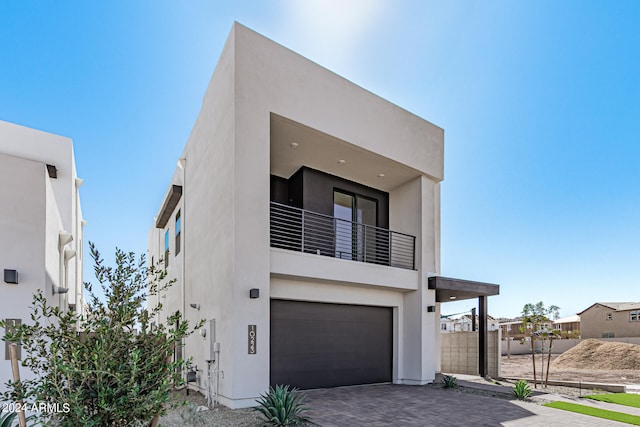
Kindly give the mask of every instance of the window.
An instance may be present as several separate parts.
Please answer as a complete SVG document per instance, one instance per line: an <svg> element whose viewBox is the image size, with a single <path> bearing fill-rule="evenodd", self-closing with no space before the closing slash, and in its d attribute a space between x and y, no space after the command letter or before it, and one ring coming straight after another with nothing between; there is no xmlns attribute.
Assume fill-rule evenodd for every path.
<svg viewBox="0 0 640 427"><path fill-rule="evenodd" d="M164 262L165 268L167 268L169 264L169 230L168 228L165 232L165 239L164 258Z"/></svg>
<svg viewBox="0 0 640 427"><path fill-rule="evenodd" d="M175 254L176 256L179 254L181 247L181 243L180 245L181 239L180 240L181 234L181 213L182 212L178 211L175 218Z"/></svg>
<svg viewBox="0 0 640 427"><path fill-rule="evenodd" d="M630 314L630 321L640 321L640 310L636 311L631 311Z"/></svg>
<svg viewBox="0 0 640 427"><path fill-rule="evenodd" d="M387 261L381 249L381 244L376 233L377 219L377 201L366 197L345 192L334 190L334 215L336 219L335 226L335 254L337 258L370 262Z"/></svg>
<svg viewBox="0 0 640 427"><path fill-rule="evenodd" d="M614 333L612 332L604 332L606 333L602 333L602 338L614 338Z"/></svg>
<svg viewBox="0 0 640 427"><path fill-rule="evenodd" d="M612 320L612 315L611 313L607 313L606 316L606 320L608 321Z"/></svg>
<svg viewBox="0 0 640 427"><path fill-rule="evenodd" d="M446 331L447 329L447 325L445 323L441 323L441 329L442 331Z"/></svg>

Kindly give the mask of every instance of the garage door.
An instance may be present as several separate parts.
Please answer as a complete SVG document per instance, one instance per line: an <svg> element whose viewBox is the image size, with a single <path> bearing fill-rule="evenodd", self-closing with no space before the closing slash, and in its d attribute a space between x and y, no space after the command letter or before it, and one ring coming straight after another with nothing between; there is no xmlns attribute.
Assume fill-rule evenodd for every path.
<svg viewBox="0 0 640 427"><path fill-rule="evenodd" d="M378 307L277 300L271 300L270 363L270 382L272 386L279 384L287 384L303 389L319 388L371 383L390 382L392 377L393 310L389 307Z"/></svg>

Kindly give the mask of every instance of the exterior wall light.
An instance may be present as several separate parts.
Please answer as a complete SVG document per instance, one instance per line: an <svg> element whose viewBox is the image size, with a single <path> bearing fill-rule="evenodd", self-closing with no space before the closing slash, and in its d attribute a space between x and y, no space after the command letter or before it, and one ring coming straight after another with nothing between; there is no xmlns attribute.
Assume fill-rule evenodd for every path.
<svg viewBox="0 0 640 427"><path fill-rule="evenodd" d="M4 282L10 284L18 284L18 274L17 270L8 269L4 269Z"/></svg>
<svg viewBox="0 0 640 427"><path fill-rule="evenodd" d="M250 297L251 299L255 299L259 298L259 289L257 288L254 288L250 289Z"/></svg>
<svg viewBox="0 0 640 427"><path fill-rule="evenodd" d="M200 310L200 304L194 303L190 303L190 307L197 310Z"/></svg>

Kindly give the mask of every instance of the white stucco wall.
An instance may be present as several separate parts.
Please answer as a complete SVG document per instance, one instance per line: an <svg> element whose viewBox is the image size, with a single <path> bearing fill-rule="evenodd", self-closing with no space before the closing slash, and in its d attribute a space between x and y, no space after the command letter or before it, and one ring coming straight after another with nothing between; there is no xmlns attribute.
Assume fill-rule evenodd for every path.
<svg viewBox="0 0 640 427"><path fill-rule="evenodd" d="M2 140L0 147L0 152L19 157L38 161L56 166L58 173L58 178L51 183L59 208L65 230L75 233L76 205L76 171L72 140L66 137L61 136L26 127L3 121L0 121L0 133Z"/></svg>
<svg viewBox="0 0 640 427"><path fill-rule="evenodd" d="M30 322L30 307L33 295L38 288L47 296L49 304L66 309L69 303L77 303L78 310L83 306L81 256L76 255L82 248L82 221L71 139L0 121L0 182L12 184L0 186L0 198L5 202L0 205L0 232L3 237L0 242L0 274L5 268L18 270L19 281L17 285L0 281L0 317L5 318L17 318L26 323ZM10 363L4 359L4 347L3 343L0 367L0 388L10 377ZM64 247L60 247L59 236L62 231L73 234L73 240ZM46 167L47 163L55 165L58 170L58 179L49 178ZM52 286L69 287L68 293L53 295ZM63 259L64 250L77 252L66 264ZM22 368L21 375L25 378L31 374Z"/></svg>

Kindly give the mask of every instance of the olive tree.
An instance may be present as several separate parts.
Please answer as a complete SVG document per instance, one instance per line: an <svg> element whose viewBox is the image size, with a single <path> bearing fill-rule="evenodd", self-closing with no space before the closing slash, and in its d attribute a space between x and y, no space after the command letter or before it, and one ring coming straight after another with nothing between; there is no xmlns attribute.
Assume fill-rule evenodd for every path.
<svg viewBox="0 0 640 427"><path fill-rule="evenodd" d="M201 326L202 322L191 329L187 321L182 321L180 312L173 313L164 321L156 321L162 309L161 303L147 309L147 298L164 291L173 284L174 280L167 280L166 271L147 266L145 256L136 257L134 253L115 249L115 267L107 266L95 246L89 243L96 278L105 297L99 297L93 292L91 283L83 284L90 295L86 312L81 316L73 311L64 311L49 304L40 290L33 297L31 321L18 326L15 332L5 334L4 340L21 342L26 355L21 365L35 373L35 379L8 383L8 390L3 397L5 401L24 401L27 407L31 404L48 404L56 411L35 413L44 425L78 426L142 426L157 422L157 416L165 413L172 388L182 383L181 373L185 364L185 360L171 360L173 346Z"/></svg>

